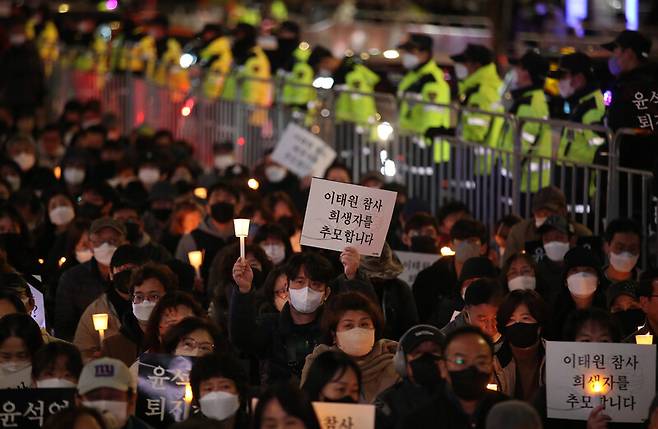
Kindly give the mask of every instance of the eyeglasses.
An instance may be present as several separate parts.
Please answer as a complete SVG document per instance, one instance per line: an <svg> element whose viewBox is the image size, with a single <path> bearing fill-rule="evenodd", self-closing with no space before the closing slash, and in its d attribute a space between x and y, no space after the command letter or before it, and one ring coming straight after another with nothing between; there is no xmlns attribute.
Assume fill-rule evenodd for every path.
<svg viewBox="0 0 658 429"><path fill-rule="evenodd" d="M144 302L146 300L153 303L158 302L161 297L161 295L156 293L146 295L142 294L133 294L132 297L132 302L135 304L140 304Z"/></svg>
<svg viewBox="0 0 658 429"><path fill-rule="evenodd" d="M305 287L309 287L313 290L319 292L325 292L325 283L317 281L313 281L309 279L301 277L297 277L299 278L294 279L291 283L294 289L300 289Z"/></svg>
<svg viewBox="0 0 658 429"><path fill-rule="evenodd" d="M197 350L204 353L212 353L215 347L213 343L207 342L199 342L192 338L188 337L184 337L181 342L181 347L183 351L190 352Z"/></svg>

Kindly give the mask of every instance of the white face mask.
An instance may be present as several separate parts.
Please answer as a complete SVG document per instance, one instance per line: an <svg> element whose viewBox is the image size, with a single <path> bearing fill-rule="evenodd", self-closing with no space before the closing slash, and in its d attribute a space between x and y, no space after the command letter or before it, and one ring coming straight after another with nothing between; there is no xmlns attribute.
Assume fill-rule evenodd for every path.
<svg viewBox="0 0 658 429"><path fill-rule="evenodd" d="M356 327L346 331L336 332L336 336L337 346L344 352L350 356L359 357L364 356L372 350L375 339L375 330Z"/></svg>
<svg viewBox="0 0 658 429"><path fill-rule="evenodd" d="M124 427L128 420L128 411L127 413L128 403L123 401L97 400L99 401L82 401L83 406L96 409L103 417L109 429L119 429Z"/></svg>
<svg viewBox="0 0 658 429"><path fill-rule="evenodd" d="M263 249L266 254L275 265L279 264L285 260L285 246L281 244L261 244L261 248Z"/></svg>
<svg viewBox="0 0 658 429"><path fill-rule="evenodd" d="M586 272L581 272L570 275L567 279L568 288L570 292L574 297L583 298L587 298L594 294L596 290L598 282L597 276Z"/></svg>
<svg viewBox="0 0 658 429"><path fill-rule="evenodd" d="M158 182L160 178L160 170L156 168L145 167L138 170L138 177L141 182L146 185L152 185Z"/></svg>
<svg viewBox="0 0 658 429"><path fill-rule="evenodd" d="M402 58L402 64L405 69L410 70L416 68L420 63L420 61L416 55L406 52L408 53L403 53Z"/></svg>
<svg viewBox="0 0 658 429"><path fill-rule="evenodd" d="M77 185L81 184L84 180L86 174L84 169L71 167L69 168L65 168L63 174L65 182L70 185Z"/></svg>
<svg viewBox="0 0 658 429"><path fill-rule="evenodd" d="M49 212L49 218L52 223L57 226L65 225L72 221L75 217L75 213L72 207L68 206L58 206Z"/></svg>
<svg viewBox="0 0 658 429"><path fill-rule="evenodd" d="M148 321L153 310L156 305L156 302L151 302L146 300L141 303L137 304L133 303L132 305L133 313L138 320L144 322Z"/></svg>
<svg viewBox="0 0 658 429"><path fill-rule="evenodd" d="M21 183L21 179L19 176L15 175L8 175L4 177L6 178L5 179L9 184L10 186L12 191L17 191L20 187Z"/></svg>
<svg viewBox="0 0 658 429"><path fill-rule="evenodd" d="M536 278L533 276L518 276L508 281L508 287L510 291L519 290L535 290L536 286Z"/></svg>
<svg viewBox="0 0 658 429"><path fill-rule="evenodd" d="M275 183L281 182L286 176L287 172L285 168L275 165L271 165L265 168L265 175L268 181Z"/></svg>
<svg viewBox="0 0 658 429"><path fill-rule="evenodd" d="M544 223L546 221L547 217L539 217L535 216L535 226L537 229L541 227Z"/></svg>
<svg viewBox="0 0 658 429"><path fill-rule="evenodd" d="M113 255L117 248L117 247L109 244L105 241L102 245L93 249L93 254L95 259L102 265L109 266Z"/></svg>
<svg viewBox="0 0 658 429"><path fill-rule="evenodd" d="M288 301L288 299L286 298L281 298L277 296L275 296L274 299L274 305L278 312L281 312L283 308Z"/></svg>
<svg viewBox="0 0 658 429"><path fill-rule="evenodd" d="M45 379L36 381L37 388L76 388L77 384L71 381L66 379L56 378Z"/></svg>
<svg viewBox="0 0 658 429"><path fill-rule="evenodd" d="M214 165L217 169L222 170L223 170L235 164L235 159L233 155L217 155L214 159Z"/></svg>
<svg viewBox="0 0 658 429"><path fill-rule="evenodd" d="M13 374L31 366L31 361L10 361L6 362L0 363L0 372L6 375Z"/></svg>
<svg viewBox="0 0 658 429"><path fill-rule="evenodd" d="M222 391L215 391L206 394L199 399L199 404L202 414L207 417L222 421L227 419L235 414L238 410L240 405L238 395Z"/></svg>
<svg viewBox="0 0 658 429"><path fill-rule="evenodd" d="M559 93L561 97L566 99L570 97L574 94L575 90L572 86L570 80L564 79L563 80L559 80L558 85L558 87Z"/></svg>
<svg viewBox="0 0 658 429"><path fill-rule="evenodd" d="M467 68L462 64L459 63L454 66L456 76L459 80L463 80L467 78L469 74Z"/></svg>
<svg viewBox="0 0 658 429"><path fill-rule="evenodd" d="M289 289L289 301L294 309L301 313L308 314L313 313L322 304L324 297L324 293L318 292L308 287L306 287L299 289Z"/></svg>
<svg viewBox="0 0 658 429"><path fill-rule="evenodd" d="M637 263L640 255L634 255L629 252L623 252L618 254L613 252L611 252L609 256L610 265L617 271L623 273L630 273Z"/></svg>
<svg viewBox="0 0 658 429"><path fill-rule="evenodd" d="M76 255L76 260L80 263L84 263L89 261L94 255L91 249L85 249L83 250L77 250L75 251Z"/></svg>
<svg viewBox="0 0 658 429"><path fill-rule="evenodd" d="M555 262L559 262L563 261L565 255L568 251L570 246L568 242L551 241L551 242L546 243L545 242L543 246L547 256L549 259Z"/></svg>
<svg viewBox="0 0 658 429"><path fill-rule="evenodd" d="M34 154L26 152L22 152L17 154L13 159L23 172L31 169L34 165L36 161L36 158Z"/></svg>

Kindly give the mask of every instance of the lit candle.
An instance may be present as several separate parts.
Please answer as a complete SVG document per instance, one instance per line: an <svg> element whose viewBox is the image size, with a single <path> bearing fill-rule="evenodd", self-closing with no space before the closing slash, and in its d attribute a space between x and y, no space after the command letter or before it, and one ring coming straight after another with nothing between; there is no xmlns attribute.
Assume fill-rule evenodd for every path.
<svg viewBox="0 0 658 429"><path fill-rule="evenodd" d="M184 409L184 413L183 420L186 420L189 416L190 411L191 407L191 403L193 398L193 394L190 383L186 383L185 385L184 402L185 402Z"/></svg>
<svg viewBox="0 0 658 429"><path fill-rule="evenodd" d="M250 219L234 219L234 223L235 235L240 238L240 254L242 259L245 260L245 239L248 235L249 229Z"/></svg>
<svg viewBox="0 0 658 429"><path fill-rule="evenodd" d="M441 256L451 256L455 255L455 253L450 247L446 246L445 246L440 249Z"/></svg>
<svg viewBox="0 0 658 429"><path fill-rule="evenodd" d="M498 391L498 387L497 384L487 384L486 388L489 390L496 391Z"/></svg>
<svg viewBox="0 0 658 429"><path fill-rule="evenodd" d="M204 200L207 198L207 189L203 187L198 187L194 189L193 194L198 198Z"/></svg>
<svg viewBox="0 0 658 429"><path fill-rule="evenodd" d="M58 266L61 267L66 261L66 257L61 257L58 262Z"/></svg>
<svg viewBox="0 0 658 429"><path fill-rule="evenodd" d="M61 176L62 171L60 166L55 166L53 170L53 173L56 179L59 180Z"/></svg>
<svg viewBox="0 0 658 429"><path fill-rule="evenodd" d="M203 252L199 250L195 250L197 251L192 251L188 252L188 259L190 263L195 269L196 274L200 279L201 275L200 272L200 268L203 262Z"/></svg>
<svg viewBox="0 0 658 429"><path fill-rule="evenodd" d="M652 345L653 343L653 335L649 333L641 335L643 334L636 335L636 344L648 345Z"/></svg>
<svg viewBox="0 0 658 429"><path fill-rule="evenodd" d="M102 343L104 339L104 333L108 328L108 323L109 315L106 313L100 313L98 314L92 314L92 318L95 330L99 332L100 343Z"/></svg>

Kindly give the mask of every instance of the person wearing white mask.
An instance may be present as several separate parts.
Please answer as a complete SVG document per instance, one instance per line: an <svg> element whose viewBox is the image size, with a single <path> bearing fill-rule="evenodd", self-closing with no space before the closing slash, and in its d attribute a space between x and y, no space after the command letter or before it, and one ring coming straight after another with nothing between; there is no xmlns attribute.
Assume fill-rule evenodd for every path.
<svg viewBox="0 0 658 429"><path fill-rule="evenodd" d="M562 286L558 295L549 305L553 310L550 329L547 339L555 340L559 338L568 315L575 309L581 310L595 307L606 310L606 298L605 293L599 285L601 276L601 263L591 250L578 246L568 251L564 258L564 264Z"/></svg>
<svg viewBox="0 0 658 429"><path fill-rule="evenodd" d="M301 376L301 386L305 383L309 371L316 357L330 350L340 350L354 359L361 370L362 376L361 396L365 402L369 403L373 401L379 393L401 380L394 366L393 357L397 350L397 342L381 338L384 325L384 319L380 309L375 302L364 294L350 291L342 293L336 296L329 302L328 307L324 313L322 322L324 338L323 343L319 345L307 357Z"/></svg>
<svg viewBox="0 0 658 429"><path fill-rule="evenodd" d="M83 366L82 358L79 350L72 344L60 341L56 341L45 345L36 352L32 360L32 376L35 388L71 388L75 389Z"/></svg>
<svg viewBox="0 0 658 429"><path fill-rule="evenodd" d="M75 212L74 205L70 198L64 194L60 193L56 193L48 200L48 217L52 226L53 224L58 235L64 232L70 223L75 217Z"/></svg>
<svg viewBox="0 0 658 429"><path fill-rule="evenodd" d="M352 289L363 290L371 296L376 296L371 284L357 275L360 257L356 249L347 247L340 255L344 270L337 280L331 263L327 259L315 252L305 252L292 255L284 271L287 278L288 301L278 314L265 315L257 320L252 316L256 311L256 295L252 289L253 272L249 264L238 258L233 268L233 279L236 285L229 293L229 324L230 334L235 346L245 352L257 355L267 363L267 370L262 374L264 382L271 383L288 380L293 376L300 377L305 358L321 340L320 316L323 311L325 301L337 289Z"/></svg>
<svg viewBox="0 0 658 429"><path fill-rule="evenodd" d="M561 290L564 261L564 257L571 247L575 245L574 230L572 225L565 217L552 215L551 214L539 229L541 241L537 243L538 247L534 250L529 250L528 253L537 260L537 276L544 284L545 288L543 292L543 296L546 301L550 303L554 302Z"/></svg>
<svg viewBox="0 0 658 429"><path fill-rule="evenodd" d="M73 338L78 321L87 306L102 294L109 284L110 278L110 263L113 255L117 248L126 242L126 233L125 226L120 222L107 217L102 217L92 223L89 232L89 239L93 254L93 258L88 261L71 268L63 273L59 281L56 294L55 329L57 337L69 341Z"/></svg>
<svg viewBox="0 0 658 429"><path fill-rule="evenodd" d="M208 168L198 179L198 185L209 188L215 183L222 180L229 180L238 177L244 177L245 183L249 169L245 166L237 162L235 155L235 144L231 141L225 141L213 144L213 154L212 167Z"/></svg>
<svg viewBox="0 0 658 429"><path fill-rule="evenodd" d="M136 388L136 381L125 364L118 360L104 357L90 362L83 367L77 386L78 397L76 401L79 405L95 409L103 416L108 429L150 429L150 426L135 416L137 395Z"/></svg>
<svg viewBox="0 0 658 429"><path fill-rule="evenodd" d="M118 359L130 366L148 346L144 340L149 320L157 303L168 293L178 288L178 282L176 277L166 265L149 262L134 270L130 278L129 288L132 311L124 313L121 323L121 327L118 334L106 338L101 345L101 355Z"/></svg>
<svg viewBox="0 0 658 429"><path fill-rule="evenodd" d="M152 160L148 160L143 162L139 167L137 176L140 181L146 190L148 191L160 180L162 176L162 172L160 168L157 163Z"/></svg>
<svg viewBox="0 0 658 429"><path fill-rule="evenodd" d="M516 290L537 290L539 293L542 288L537 285L537 265L534 259L529 255L525 253L511 255L502 269L502 277L507 286L509 292Z"/></svg>
<svg viewBox="0 0 658 429"><path fill-rule="evenodd" d="M7 315L0 319L0 388L27 388L31 386L31 359L43 344L42 335L38 325L29 315L16 313Z"/></svg>
<svg viewBox="0 0 658 429"><path fill-rule="evenodd" d="M567 201L564 193L558 188L554 186L548 186L538 190L533 196L531 206L532 216L514 225L509 232L505 244L505 253L503 256L503 265L511 255L531 250L526 248L526 244L541 241L541 237L539 229L550 215L558 215L567 217ZM593 234L586 226L572 221L575 237L588 237Z"/></svg>
<svg viewBox="0 0 658 429"><path fill-rule="evenodd" d="M200 425L219 422L222 429L235 429L249 427L249 421L245 406L247 402L247 377L239 361L229 354L223 353L213 353L197 359L190 372L190 383L193 395L192 404L197 406L200 412L191 416L187 421L196 423ZM177 429L176 424L171 429Z"/></svg>
<svg viewBox="0 0 658 429"><path fill-rule="evenodd" d="M254 238L254 243L261 247L275 266L280 266L284 264L286 260L293 252L289 237L284 229L279 224L265 224L260 227Z"/></svg>
<svg viewBox="0 0 658 429"><path fill-rule="evenodd" d="M608 259L608 265L604 267L601 282L601 288L606 291L609 285L623 281L632 280L638 280L638 274L636 268L641 252L641 238L642 234L640 226L633 219L627 219L621 218L610 221L605 231L604 239L605 237L604 250Z"/></svg>

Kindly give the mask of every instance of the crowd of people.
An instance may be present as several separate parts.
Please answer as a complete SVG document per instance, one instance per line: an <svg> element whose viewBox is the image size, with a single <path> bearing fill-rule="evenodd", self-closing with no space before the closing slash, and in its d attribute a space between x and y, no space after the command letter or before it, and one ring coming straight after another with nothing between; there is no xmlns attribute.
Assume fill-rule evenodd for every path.
<svg viewBox="0 0 658 429"><path fill-rule="evenodd" d="M174 428L320 428L312 402L375 404L377 428L575 428L600 429L626 426L611 422L602 406L593 409L586 422L548 418L546 400L545 341L634 343L637 335L651 334L655 345L658 338L658 269L639 266L644 232L632 218L609 219L602 238L569 217L566 194L556 187L533 186L532 216L524 219L512 214L502 217L491 231L460 201L444 201L435 215L403 186L375 173L363 177L358 184L398 192L386 241L379 257L365 256L349 245L339 252L302 246L300 240L310 185L266 154L254 168L237 163L232 142L215 144L212 167L200 165L191 142L175 139L170 131L141 128L122 135L113 125L112 116L97 100L70 100L50 124L30 109L42 103L38 79L24 84L35 85L34 99L1 107L0 156L0 374L7 377L30 368L32 388L76 388L76 405L53 415L44 428L148 429L136 414L137 380L140 358L153 353L194 358L189 378L194 412ZM412 71L399 87L438 103L445 92L443 76L433 59L431 38L413 34L401 47L405 67ZM472 45L453 59L466 68L461 91L473 98L471 105L495 109L498 80L488 49ZM561 94L592 109L574 111L595 122L603 117L602 95L587 80L591 66L584 54L570 54L560 62ZM542 89L548 66L535 52L521 56L515 73L518 96L513 108L542 116L547 113ZM373 76L362 65L341 63L327 51L315 49L307 62L286 61L287 56L275 57L282 68L332 69L348 82L374 86ZM651 44L641 34L624 32L610 47L618 72L638 71ZM447 133L443 114L403 104L401 126L430 135ZM435 255L437 260L408 284L399 278L404 270L396 251ZM466 117L472 141L488 144L494 124L474 114ZM252 28L242 26L243 46L252 51L239 60L260 72L265 56L253 45ZM594 157L596 134L565 139L564 151ZM350 169L336 161L323 175L328 180L353 184ZM243 258L232 221L240 217L251 221ZM299 28L287 23L280 32L292 41L280 47L297 48ZM658 429L657 400L644 412L647 428ZM99 336L92 317L107 314L107 329ZM545 144L538 128L528 150ZM301 95L288 92L292 104L303 105ZM192 263L191 253L201 251L201 266ZM367 117L368 105L352 106ZM155 20L152 25L164 31L167 23ZM26 42L12 37L13 50ZM10 28L18 37L24 22Z"/></svg>

